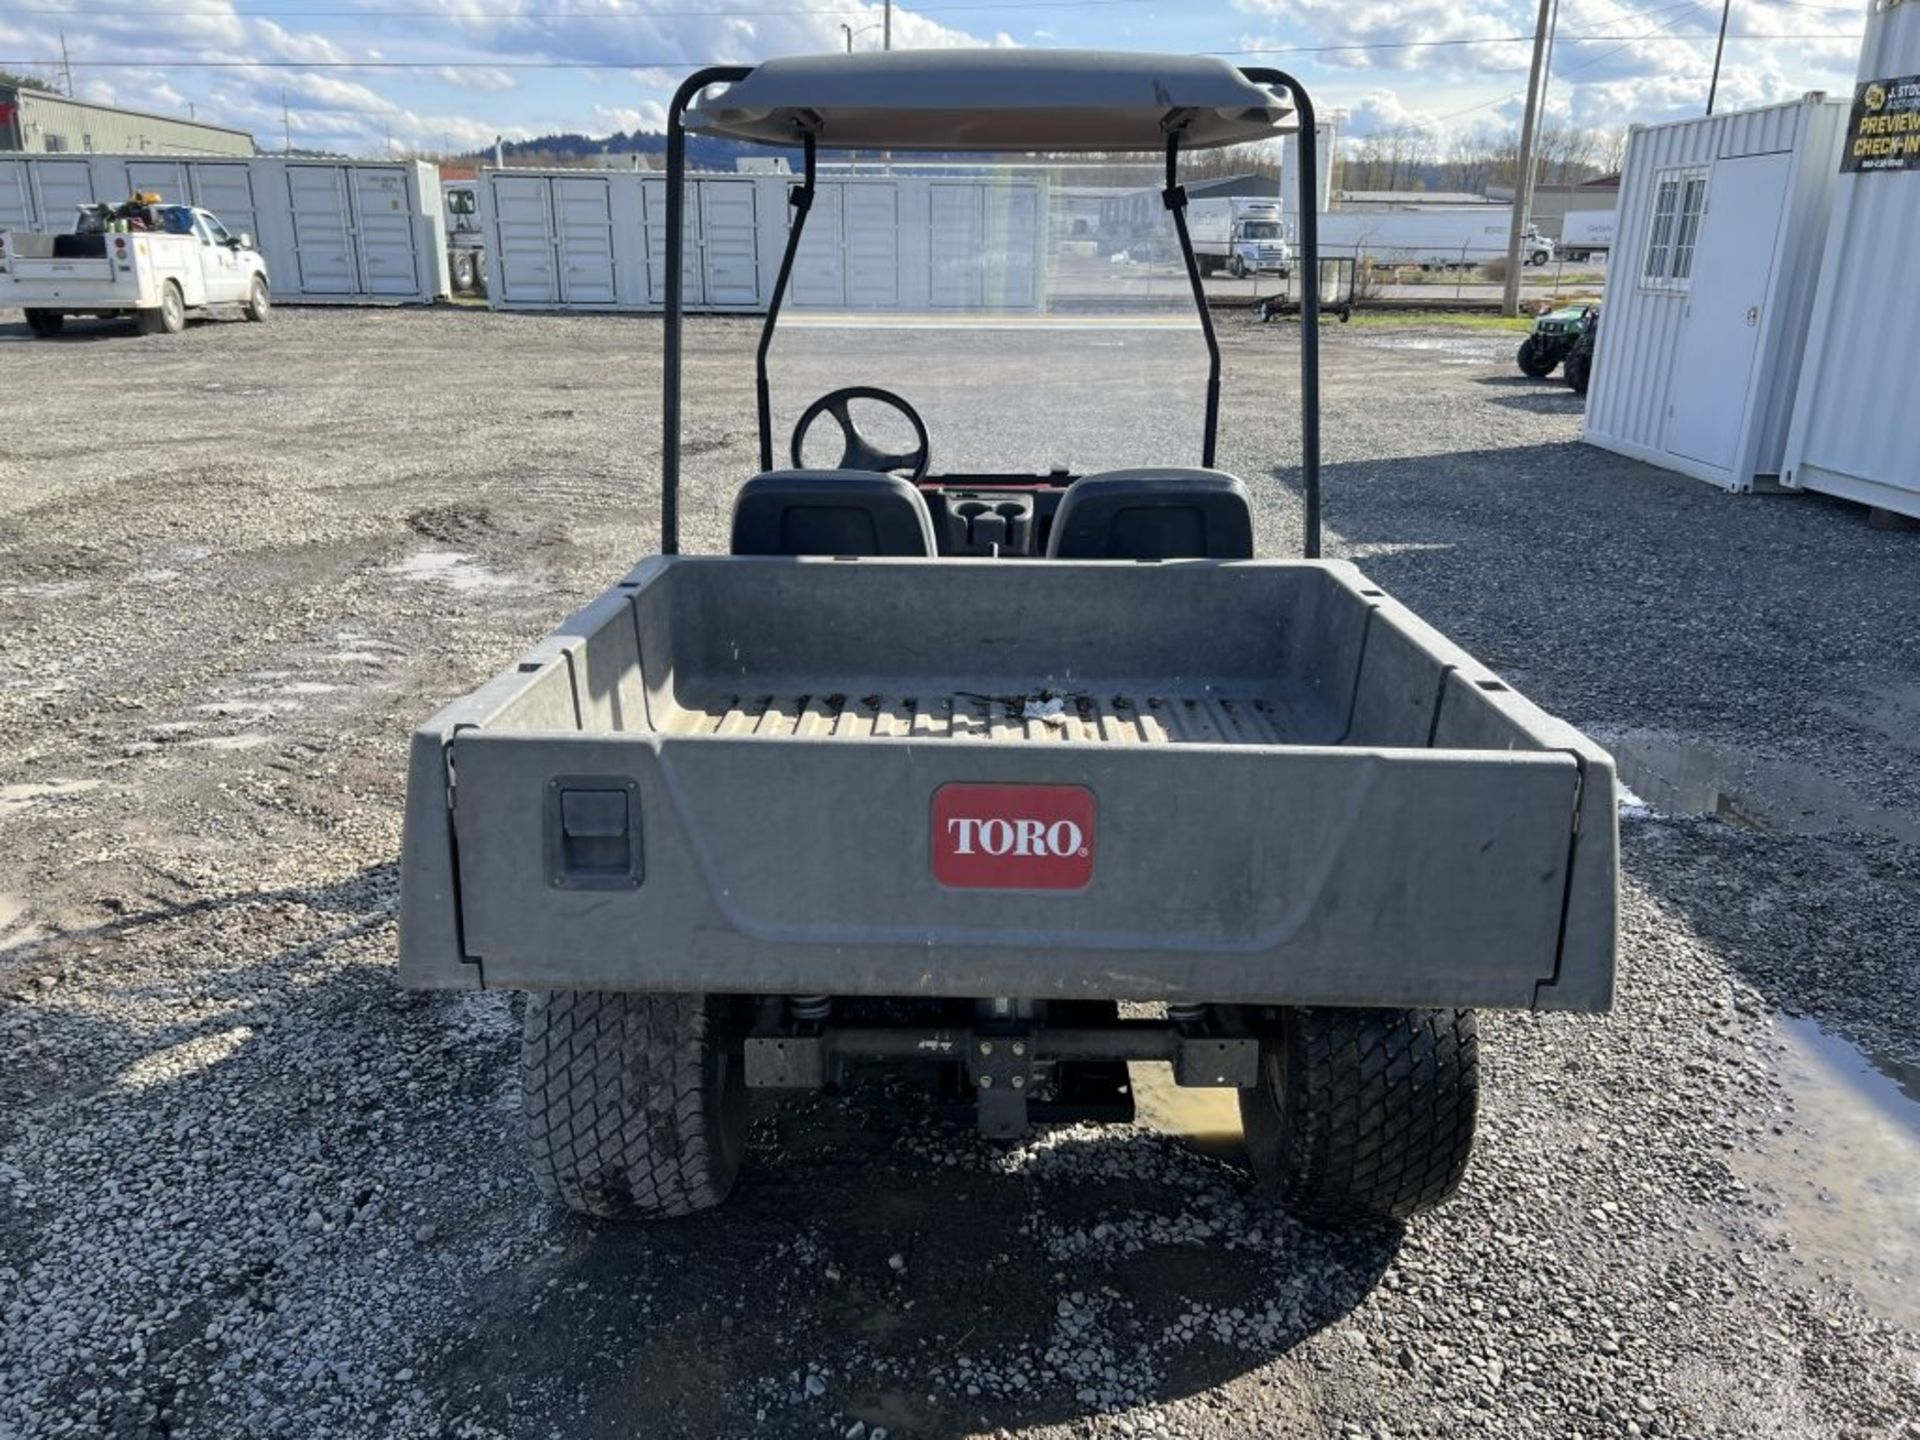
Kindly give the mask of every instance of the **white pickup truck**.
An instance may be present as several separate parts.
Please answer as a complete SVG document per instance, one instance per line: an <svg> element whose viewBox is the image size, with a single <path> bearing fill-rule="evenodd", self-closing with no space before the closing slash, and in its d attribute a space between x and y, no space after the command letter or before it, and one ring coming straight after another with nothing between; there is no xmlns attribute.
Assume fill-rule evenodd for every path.
<svg viewBox="0 0 1920 1440"><path fill-rule="evenodd" d="M184 328L188 311L237 304L251 321L266 321L271 305L266 265L247 234L231 235L212 213L189 206L160 204L157 196L143 195L123 205L84 205L73 233L54 235L20 232L0 232L0 308L20 308L36 337L57 335L68 315L132 315L143 334L177 333Z"/></svg>

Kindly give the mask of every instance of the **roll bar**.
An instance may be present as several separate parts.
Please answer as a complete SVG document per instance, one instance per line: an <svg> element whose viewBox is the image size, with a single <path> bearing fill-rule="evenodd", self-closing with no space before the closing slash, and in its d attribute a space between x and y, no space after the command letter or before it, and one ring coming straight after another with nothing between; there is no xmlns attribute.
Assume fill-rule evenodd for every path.
<svg viewBox="0 0 1920 1440"><path fill-rule="evenodd" d="M661 554L679 553L678 509L684 261L685 112L701 92L713 85L743 80L751 67L726 66L701 69L677 89L668 111L666 154L666 285L663 354ZM1250 81L1288 90L1299 118L1299 159L1302 379L1303 555L1318 559L1321 553L1319 330L1319 276L1316 208L1317 154L1314 111L1308 93L1287 73L1269 68L1242 68L1240 73ZM756 398L761 469L773 469L772 413L766 361L816 187L816 136L802 133L803 180L790 196L794 213L756 353ZM1208 352L1209 362L1202 464L1215 465L1220 383L1220 350L1185 219L1186 193L1176 180L1180 132L1174 128L1167 137L1165 203L1171 213Z"/></svg>

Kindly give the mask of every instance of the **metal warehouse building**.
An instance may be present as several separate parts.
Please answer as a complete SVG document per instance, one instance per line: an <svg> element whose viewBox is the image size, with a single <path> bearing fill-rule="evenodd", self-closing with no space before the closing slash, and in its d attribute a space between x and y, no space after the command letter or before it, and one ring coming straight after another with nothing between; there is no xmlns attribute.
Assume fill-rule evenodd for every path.
<svg viewBox="0 0 1920 1440"><path fill-rule="evenodd" d="M248 156L256 154L254 139L249 132L71 99L49 91L0 85L0 151L34 154L87 153L178 155L202 154Z"/></svg>

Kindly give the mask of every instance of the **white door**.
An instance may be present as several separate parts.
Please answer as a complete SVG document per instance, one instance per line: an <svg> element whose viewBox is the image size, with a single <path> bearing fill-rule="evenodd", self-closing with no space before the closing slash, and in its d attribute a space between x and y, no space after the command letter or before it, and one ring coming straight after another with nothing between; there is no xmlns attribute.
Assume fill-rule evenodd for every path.
<svg viewBox="0 0 1920 1440"><path fill-rule="evenodd" d="M551 305L560 299L552 218L551 182L545 177L496 174L491 177L498 254L490 257L489 286L496 286L503 301Z"/></svg>
<svg viewBox="0 0 1920 1440"><path fill-rule="evenodd" d="M27 172L27 162L0 160L0 231L12 229L29 230L33 228L33 210Z"/></svg>
<svg viewBox="0 0 1920 1440"><path fill-rule="evenodd" d="M237 253L229 241L231 236L222 223L209 212L201 211L195 216L195 236L201 242L200 260L206 302L212 304L239 302L247 297L252 274L241 266Z"/></svg>
<svg viewBox="0 0 1920 1440"><path fill-rule="evenodd" d="M897 310L900 305L900 192L898 184L890 181L846 186L845 256L847 305L853 309Z"/></svg>
<svg viewBox="0 0 1920 1440"><path fill-rule="evenodd" d="M343 168L335 165L287 165L286 176L297 273L297 292L307 296L350 295L359 285L352 244L350 203Z"/></svg>
<svg viewBox="0 0 1920 1440"><path fill-rule="evenodd" d="M129 192L152 192L160 194L165 202L178 204L192 204L186 168L183 163L177 161L130 159L124 162Z"/></svg>
<svg viewBox="0 0 1920 1440"><path fill-rule="evenodd" d="M986 272L983 277L986 303L993 309L1025 309L1034 305L1036 281L1034 257L1038 240L1038 194L1033 186L1022 184L989 189L985 205Z"/></svg>
<svg viewBox="0 0 1920 1440"><path fill-rule="evenodd" d="M1756 358L1773 269L1775 244L1782 219L1791 158L1786 152L1719 161L1714 165L1691 265L1683 324L1675 357L1663 443L1668 452L1729 471L1737 462L1736 448L1750 411Z"/></svg>
<svg viewBox="0 0 1920 1440"><path fill-rule="evenodd" d="M555 177L552 182L563 300L569 304L612 304L617 297L610 181L599 178Z"/></svg>
<svg viewBox="0 0 1920 1440"><path fill-rule="evenodd" d="M972 309L980 307L983 294L983 241L982 192L972 181L933 183L928 187L929 221L930 306L935 309Z"/></svg>
<svg viewBox="0 0 1920 1440"><path fill-rule="evenodd" d="M758 183L752 180L708 179L698 182L701 216L705 303L712 306L751 307L761 303L757 203Z"/></svg>
<svg viewBox="0 0 1920 1440"><path fill-rule="evenodd" d="M788 302L800 308L840 309L846 302L845 289L842 212L857 184L828 182L817 185L814 203L807 218L789 282ZM797 213L789 204L788 213L790 226Z"/></svg>
<svg viewBox="0 0 1920 1440"><path fill-rule="evenodd" d="M664 181L643 182L642 196L645 215L648 292L649 303L660 305L665 303L666 217L666 187ZM708 302L703 282L704 267L701 261L701 192L707 181L688 181L683 228L685 239L683 248L682 285L683 306L690 309L702 307Z"/></svg>
<svg viewBox="0 0 1920 1440"><path fill-rule="evenodd" d="M232 164L197 162L193 165L194 203L211 212L235 235L247 234L254 236L256 248L261 244L250 166L244 163Z"/></svg>
<svg viewBox="0 0 1920 1440"><path fill-rule="evenodd" d="M41 227L48 233L68 233L73 230L80 206L93 203L95 199L91 169L87 160L75 161L31 161L31 170L38 196L38 208Z"/></svg>
<svg viewBox="0 0 1920 1440"><path fill-rule="evenodd" d="M422 293L407 172L395 167L353 167L352 184L362 292L376 296L409 297Z"/></svg>

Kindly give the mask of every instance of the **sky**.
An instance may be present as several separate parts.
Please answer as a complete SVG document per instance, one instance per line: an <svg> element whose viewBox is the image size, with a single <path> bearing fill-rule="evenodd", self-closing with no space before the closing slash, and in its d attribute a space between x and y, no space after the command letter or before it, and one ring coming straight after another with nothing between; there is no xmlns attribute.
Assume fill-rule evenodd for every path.
<svg viewBox="0 0 1920 1440"><path fill-rule="evenodd" d="M0 67L54 76L64 36L75 91L84 97L250 129L267 151L291 144L353 155L453 152L561 131L595 135L660 126L671 90L694 67L845 47L879 48L882 6L855 0L130 0L0 0ZM1001 45L1207 52L1286 69L1306 86L1322 113L1340 108L1347 137L1414 124L1430 129L1441 144L1461 132L1518 121L1538 0L1032 0L1025 4L933 0L892 7L894 48ZM1560 0L1546 112L1558 122L1600 129L1702 114L1722 0ZM1717 110L1790 100L1812 90L1850 94L1870 0L1732 0Z"/></svg>

